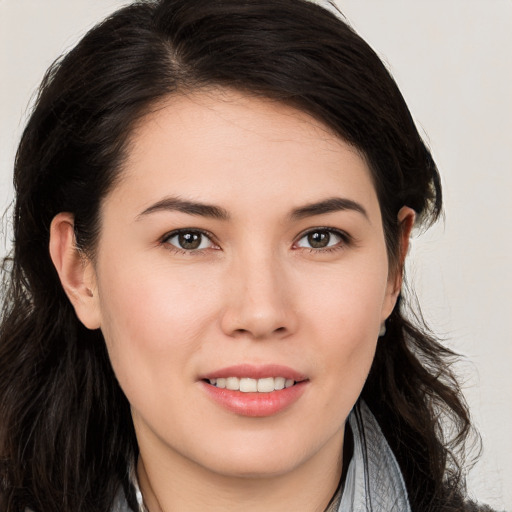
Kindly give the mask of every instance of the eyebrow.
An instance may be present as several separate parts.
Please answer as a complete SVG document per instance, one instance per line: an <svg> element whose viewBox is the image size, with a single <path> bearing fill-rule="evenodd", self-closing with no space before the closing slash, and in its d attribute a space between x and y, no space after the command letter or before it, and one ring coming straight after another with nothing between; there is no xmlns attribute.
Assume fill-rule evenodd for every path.
<svg viewBox="0 0 512 512"><path fill-rule="evenodd" d="M363 215L367 219L369 219L366 209L358 202L345 198L334 197L306 205L293 210L290 216L292 220L300 220L312 216L326 214L341 211L355 211Z"/></svg>
<svg viewBox="0 0 512 512"><path fill-rule="evenodd" d="M230 217L229 213L223 208L213 205L192 201L184 200L177 197L168 197L159 201L147 208L137 216L137 220L151 213L162 211L176 211L192 215L212 218L222 220L228 220Z"/></svg>
<svg viewBox="0 0 512 512"><path fill-rule="evenodd" d="M212 218L220 220L229 220L230 216L227 210L221 207L205 203L186 200L176 197L167 197L150 206L143 211L137 216L137 220L147 215L161 211L176 211L195 216L199 216ZM313 216L331 213L339 211L355 211L361 214L368 219L369 218L366 210L360 203L346 198L333 197L324 200L306 205L292 210L290 217L291 220L298 220Z"/></svg>

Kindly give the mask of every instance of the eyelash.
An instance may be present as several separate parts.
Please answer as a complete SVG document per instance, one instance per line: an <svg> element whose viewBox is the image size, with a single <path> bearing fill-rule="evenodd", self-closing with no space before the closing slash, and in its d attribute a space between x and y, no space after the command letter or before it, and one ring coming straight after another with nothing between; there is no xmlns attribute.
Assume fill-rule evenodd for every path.
<svg viewBox="0 0 512 512"><path fill-rule="evenodd" d="M295 249L303 249L313 254L328 253L342 250L353 243L352 237L344 231L328 227L315 227L300 234L293 245ZM211 233L200 229L184 228L169 232L161 238L160 242L166 249L178 254L184 254L188 255L195 254L203 254L207 248L199 249L187 249L181 248L168 242L173 238L182 234L186 234L199 235L208 239L214 248L218 248ZM339 237L342 241L334 245L321 248L305 247L295 247L302 239L314 233L327 233Z"/></svg>

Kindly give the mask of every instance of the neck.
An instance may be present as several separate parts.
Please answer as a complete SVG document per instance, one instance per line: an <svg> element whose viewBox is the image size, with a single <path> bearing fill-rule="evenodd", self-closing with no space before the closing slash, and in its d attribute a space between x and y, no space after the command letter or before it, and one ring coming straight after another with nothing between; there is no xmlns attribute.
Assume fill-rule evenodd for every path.
<svg viewBox="0 0 512 512"><path fill-rule="evenodd" d="M219 474L204 468L189 460L181 460L176 464L158 457L154 457L142 447L137 466L137 475L146 508L150 512L171 512L176 510L221 512L254 512L264 510L268 512L282 512L282 510L293 510L299 512L324 512L336 491L342 474L342 455L343 431L339 432L307 462L283 474L252 477L247 476L241 477Z"/></svg>

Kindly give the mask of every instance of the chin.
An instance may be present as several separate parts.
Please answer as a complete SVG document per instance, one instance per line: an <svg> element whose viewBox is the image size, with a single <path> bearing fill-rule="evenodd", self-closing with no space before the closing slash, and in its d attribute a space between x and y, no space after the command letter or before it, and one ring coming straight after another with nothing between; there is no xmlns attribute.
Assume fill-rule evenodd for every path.
<svg viewBox="0 0 512 512"><path fill-rule="evenodd" d="M322 458L321 452L327 449L331 454L342 447L342 432L337 431L334 436L327 436L323 443L317 438L307 441L308 433L302 436L287 430L284 436L280 433L271 435L261 432L245 435L235 443L231 440L229 444L219 442L210 453L201 452L202 460L195 460L205 468L218 475L225 477L249 479L266 479L284 476L306 466L316 458Z"/></svg>
<svg viewBox="0 0 512 512"><path fill-rule="evenodd" d="M217 464L210 466L210 471L222 477L246 479L267 479L279 477L286 475L294 471L301 464L300 460L283 457L279 454L278 458L266 456L259 453L258 456L250 459L241 457L233 458L225 463Z"/></svg>

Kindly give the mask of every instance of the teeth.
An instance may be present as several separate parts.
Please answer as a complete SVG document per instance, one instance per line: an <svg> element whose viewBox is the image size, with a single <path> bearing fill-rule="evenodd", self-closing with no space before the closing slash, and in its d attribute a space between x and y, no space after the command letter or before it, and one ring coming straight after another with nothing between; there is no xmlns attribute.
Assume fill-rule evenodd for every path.
<svg viewBox="0 0 512 512"><path fill-rule="evenodd" d="M268 393L273 391L291 387L295 384L295 381L291 379L286 379L283 377L271 377L259 379L245 378L229 377L225 378L209 379L209 383L219 388L243 392L255 392Z"/></svg>
<svg viewBox="0 0 512 512"><path fill-rule="evenodd" d="M239 388L241 392L257 392L258 390L258 381L254 379L248 378L241 378L240 380L240 384Z"/></svg>
<svg viewBox="0 0 512 512"><path fill-rule="evenodd" d="M279 390L284 389L286 380L284 377L276 377L274 380L274 386L276 390Z"/></svg>
<svg viewBox="0 0 512 512"><path fill-rule="evenodd" d="M226 379L226 389L231 390L239 390L240 386L240 379L239 379L235 377L229 377L227 378Z"/></svg>
<svg viewBox="0 0 512 512"><path fill-rule="evenodd" d="M271 377L267 378L265 378L257 380L257 391L266 393L274 391L275 387L275 379Z"/></svg>

